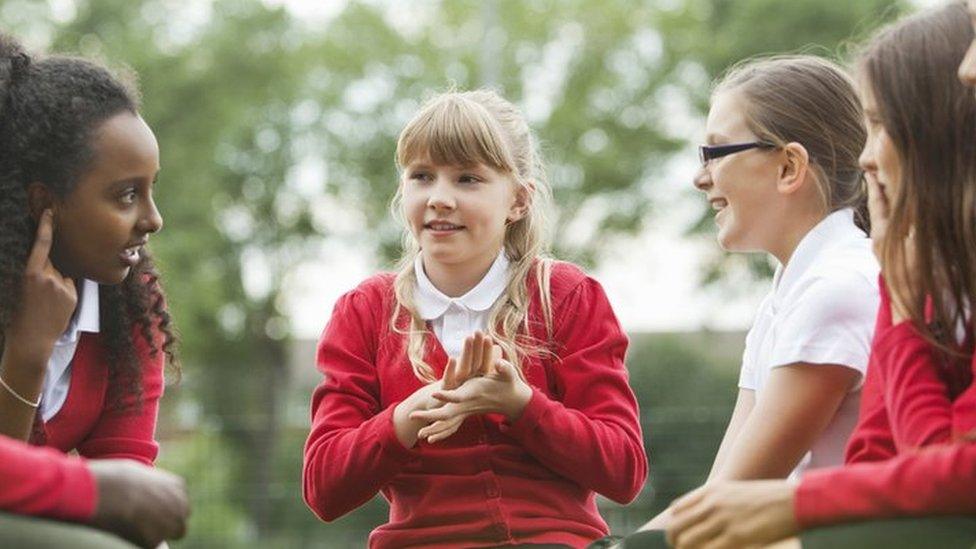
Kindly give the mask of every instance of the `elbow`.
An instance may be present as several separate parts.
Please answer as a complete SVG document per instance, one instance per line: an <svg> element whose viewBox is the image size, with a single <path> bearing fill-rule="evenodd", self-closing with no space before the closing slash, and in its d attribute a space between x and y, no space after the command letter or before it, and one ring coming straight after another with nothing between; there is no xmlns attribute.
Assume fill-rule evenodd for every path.
<svg viewBox="0 0 976 549"><path fill-rule="evenodd" d="M631 503L640 493L645 485L648 474L648 460L642 448L638 448L630 463L625 467L620 468L622 475L614 484L613 488L605 492L604 495L616 503L623 505Z"/></svg>
<svg viewBox="0 0 976 549"><path fill-rule="evenodd" d="M304 502L316 517L325 522L331 522L339 518L350 510L341 506L341 502L335 496L342 493L324 478L314 473L315 467L307 462L304 467L302 488Z"/></svg>
<svg viewBox="0 0 976 549"><path fill-rule="evenodd" d="M341 517L346 511L339 508L335 501L328 497L329 489L318 489L309 486L307 481L303 487L303 499L308 507L316 517L325 522L331 522Z"/></svg>

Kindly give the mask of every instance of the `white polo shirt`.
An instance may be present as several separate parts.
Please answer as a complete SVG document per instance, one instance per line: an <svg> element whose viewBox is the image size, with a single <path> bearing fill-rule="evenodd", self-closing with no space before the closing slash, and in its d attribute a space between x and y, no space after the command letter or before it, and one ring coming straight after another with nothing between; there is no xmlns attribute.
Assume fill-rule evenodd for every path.
<svg viewBox="0 0 976 549"><path fill-rule="evenodd" d="M90 280L83 279L75 312L67 328L55 344L52 354L48 361L39 406L42 418L45 422L54 417L64 404L70 387L71 375L71 364L77 347L81 332L97 333L100 329L100 317L98 284Z"/></svg>
<svg viewBox="0 0 976 549"><path fill-rule="evenodd" d="M421 318L430 322L434 333L449 357L459 357L462 351L464 339L478 330L486 330L491 307L503 293L508 282L507 270L510 263L502 250L482 280L473 288L461 297L453 298L447 296L437 289L425 274L421 254L416 258L414 267L417 281L416 294L416 305Z"/></svg>
<svg viewBox="0 0 976 549"><path fill-rule="evenodd" d="M830 214L810 231L800 242L785 268L781 265L776 270L772 289L762 302L753 325L747 336L739 383L739 387L756 391L757 400L762 393L772 370L777 367L797 363L845 365L861 373L861 379L844 399L834 417L789 477L794 480L806 469L842 464L845 445L857 421L861 386L867 367L871 341L880 298L878 287L879 266L872 251L870 239L854 224L852 209L845 209Z"/></svg>

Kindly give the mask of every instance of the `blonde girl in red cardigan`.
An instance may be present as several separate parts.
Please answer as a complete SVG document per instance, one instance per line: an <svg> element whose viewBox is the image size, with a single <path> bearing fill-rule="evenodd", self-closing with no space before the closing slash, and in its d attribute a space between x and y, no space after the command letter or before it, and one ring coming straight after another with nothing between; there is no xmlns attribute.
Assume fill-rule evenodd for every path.
<svg viewBox="0 0 976 549"><path fill-rule="evenodd" d="M580 547L608 533L594 503L597 492L623 503L634 498L643 484L647 469L635 399L628 385L623 360L627 341L599 284L571 264L545 259L544 208L549 189L542 172L534 139L518 108L491 91L445 93L432 99L409 122L398 139L396 159L401 176L393 209L406 225L404 254L396 272L371 277L339 300L319 343L317 362L325 377L312 398L312 429L305 448L304 493L307 504L323 521L339 518L380 492L391 503L390 520L370 534L369 547L478 547L536 545Z"/></svg>

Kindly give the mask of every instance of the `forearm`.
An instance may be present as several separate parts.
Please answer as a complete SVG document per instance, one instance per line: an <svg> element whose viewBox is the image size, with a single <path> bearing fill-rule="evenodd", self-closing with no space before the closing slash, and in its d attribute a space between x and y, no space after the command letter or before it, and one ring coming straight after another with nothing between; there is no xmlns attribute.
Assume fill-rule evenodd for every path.
<svg viewBox="0 0 976 549"><path fill-rule="evenodd" d="M851 464L843 467L808 472L797 489L795 510L798 522L806 528L858 520L886 518L900 516L923 516L957 514L976 514L976 444L943 445L905 454L884 462Z"/></svg>
<svg viewBox="0 0 976 549"><path fill-rule="evenodd" d="M415 452L401 443L397 436L393 421L394 406L355 427L338 428L329 426L327 422L314 424L305 448L303 475L303 492L306 503L321 519L328 521L334 520L351 511L367 501L400 472L405 464L415 457Z"/></svg>
<svg viewBox="0 0 976 549"><path fill-rule="evenodd" d="M7 436L24 442L29 439L37 408L28 403L37 403L43 386L47 360L39 356L30 356L20 353L11 345L0 359L0 378L7 387L0 387L0 435Z"/></svg>
<svg viewBox="0 0 976 549"><path fill-rule="evenodd" d="M6 437L0 437L0 484L3 488L0 492L0 510L17 514L80 521L89 519L94 512L96 497L95 483L83 460L65 455L53 449L34 447Z"/></svg>
<svg viewBox="0 0 976 549"><path fill-rule="evenodd" d="M647 476L648 467L635 409L628 413L594 413L568 408L561 403L552 400L536 389L520 418L510 425L508 433L516 438L530 454L554 472L620 503L630 502L640 490Z"/></svg>

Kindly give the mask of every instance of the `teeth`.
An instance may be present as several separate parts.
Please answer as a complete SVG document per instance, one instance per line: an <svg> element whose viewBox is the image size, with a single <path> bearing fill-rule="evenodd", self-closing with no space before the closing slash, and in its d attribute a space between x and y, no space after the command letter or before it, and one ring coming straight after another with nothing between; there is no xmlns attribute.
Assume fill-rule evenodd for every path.
<svg viewBox="0 0 976 549"><path fill-rule="evenodd" d="M436 224L429 224L429 227L434 230L452 230L457 228L457 226L452 224L440 224L434 223Z"/></svg>
<svg viewBox="0 0 976 549"><path fill-rule="evenodd" d="M715 199L711 201L711 205L714 210L720 210L728 206L728 202L723 199Z"/></svg>

